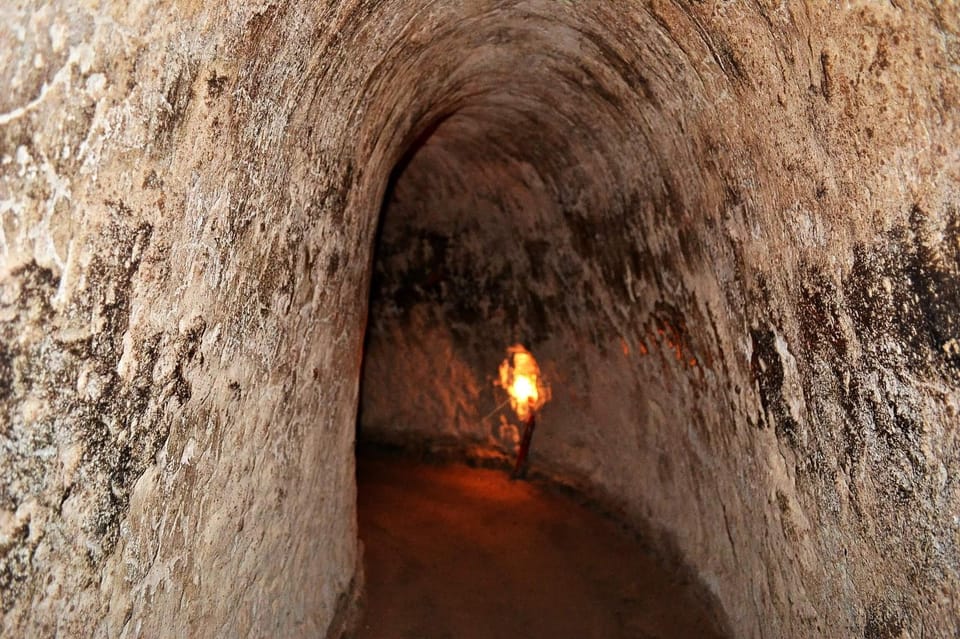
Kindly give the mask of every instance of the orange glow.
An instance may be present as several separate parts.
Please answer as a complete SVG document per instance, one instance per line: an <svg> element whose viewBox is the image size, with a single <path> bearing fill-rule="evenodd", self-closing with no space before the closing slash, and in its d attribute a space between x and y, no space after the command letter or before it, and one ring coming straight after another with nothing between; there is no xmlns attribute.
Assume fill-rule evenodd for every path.
<svg viewBox="0 0 960 639"><path fill-rule="evenodd" d="M550 398L550 387L543 382L538 364L532 354L519 344L507 349L508 356L499 367L499 385L506 390L509 395L511 406L521 420L527 420L532 412L540 409Z"/></svg>

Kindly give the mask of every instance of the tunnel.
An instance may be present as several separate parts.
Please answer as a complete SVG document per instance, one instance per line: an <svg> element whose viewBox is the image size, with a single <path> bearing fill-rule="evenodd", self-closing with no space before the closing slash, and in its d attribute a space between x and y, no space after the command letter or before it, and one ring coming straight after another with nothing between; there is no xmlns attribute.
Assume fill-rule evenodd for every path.
<svg viewBox="0 0 960 639"><path fill-rule="evenodd" d="M536 355L553 396L540 413L529 462L535 476L583 497L638 531L655 553L687 571L735 637L950 637L960 632L960 208L960 75L960 16L940 3L701 1L447 0L81 3L40 2L0 10L0 201L0 602L3 636L350 636L363 618L364 562L357 521L356 440L494 467L513 457L520 431L493 380L509 346L522 343Z"/></svg>

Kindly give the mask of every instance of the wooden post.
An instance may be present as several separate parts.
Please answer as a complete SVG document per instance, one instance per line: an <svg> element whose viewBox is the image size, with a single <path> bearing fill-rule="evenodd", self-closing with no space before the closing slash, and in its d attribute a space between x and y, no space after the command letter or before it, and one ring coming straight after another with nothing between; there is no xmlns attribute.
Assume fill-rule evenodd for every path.
<svg viewBox="0 0 960 639"><path fill-rule="evenodd" d="M510 479L517 479L521 477L525 474L525 465L536 423L536 413L531 409L528 418L526 422L519 449L515 466Z"/></svg>

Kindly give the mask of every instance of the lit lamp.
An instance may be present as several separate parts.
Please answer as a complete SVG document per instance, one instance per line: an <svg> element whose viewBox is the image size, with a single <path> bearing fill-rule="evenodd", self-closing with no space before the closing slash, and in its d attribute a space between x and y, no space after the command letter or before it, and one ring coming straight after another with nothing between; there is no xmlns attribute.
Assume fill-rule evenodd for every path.
<svg viewBox="0 0 960 639"><path fill-rule="evenodd" d="M534 430L536 423L536 413L550 398L550 388L542 379L539 367L533 355L520 344L507 348L508 357L499 367L499 385L507 391L511 406L524 426L515 466L511 478L517 478L522 476Z"/></svg>

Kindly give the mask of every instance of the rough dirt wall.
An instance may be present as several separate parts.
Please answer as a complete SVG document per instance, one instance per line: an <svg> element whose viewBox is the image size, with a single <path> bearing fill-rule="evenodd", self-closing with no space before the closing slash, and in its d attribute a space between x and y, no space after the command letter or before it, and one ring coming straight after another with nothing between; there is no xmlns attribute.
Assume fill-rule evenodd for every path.
<svg viewBox="0 0 960 639"><path fill-rule="evenodd" d="M365 318L370 244L383 185L376 158L359 150L362 85L381 53L364 8L350 3L39 3L0 8L0 214L0 603L4 636L321 636L351 595L357 560L353 447L357 379Z"/></svg>
<svg viewBox="0 0 960 639"><path fill-rule="evenodd" d="M512 180L534 182L524 208L547 207L521 224L569 228L566 242L502 251L515 269L564 265L542 322L518 305L504 328L546 354L561 390L552 419L557 433L583 433L558 408L611 428L586 442L540 435L541 450L622 498L631 514L657 522L718 594L740 636L817 636L839 628L871 637L950 633L957 625L956 368L956 104L957 26L950 12L858 3L835 12L800 5L701 3L445 2L183 3L36 3L0 8L0 215L0 416L0 599L6 636L315 636L336 630L356 572L352 438L373 233L388 172L423 130L456 111L451 136L522 162ZM491 154L457 152L449 163L427 165L452 184L497 187L506 178L494 162L482 178L470 164ZM482 385L489 366L451 338L450 351ZM620 384L633 401L597 406L610 383Z"/></svg>
<svg viewBox="0 0 960 639"><path fill-rule="evenodd" d="M960 418L960 213L958 209L960 24L956 9L863 2L828 9L826 3L518 3L487 12L472 5L412 21L409 32L431 34L397 49L389 68L401 70L428 62L444 69L448 107L436 114L393 178L378 244L361 412L364 436L374 440L462 447L477 455L512 451L517 430L486 416L498 400L491 382L507 345L521 340L536 353L555 390L535 437L533 462L549 472L600 490L690 563L724 606L735 637L857 636L872 639L906 636L955 636L960 630ZM428 104L432 82L422 80L419 106Z"/></svg>

